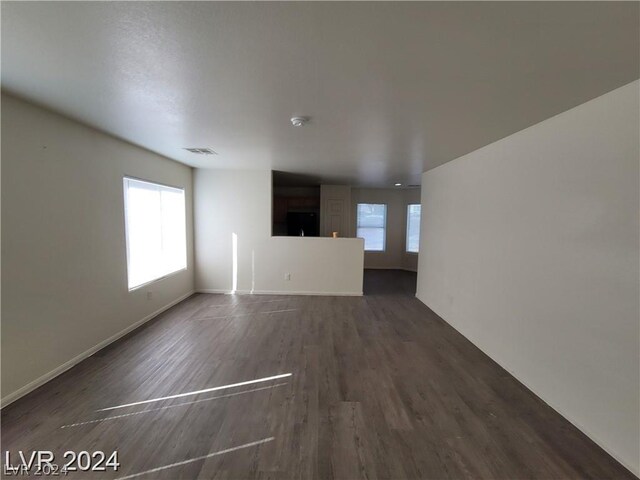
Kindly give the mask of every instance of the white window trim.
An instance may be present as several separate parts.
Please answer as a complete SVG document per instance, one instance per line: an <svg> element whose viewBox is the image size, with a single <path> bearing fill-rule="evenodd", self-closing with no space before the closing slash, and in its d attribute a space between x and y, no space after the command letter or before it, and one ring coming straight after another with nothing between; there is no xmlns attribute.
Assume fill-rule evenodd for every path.
<svg viewBox="0 0 640 480"><path fill-rule="evenodd" d="M133 176L125 175L122 180L123 185L124 208L123 213L125 236L126 260L127 265L126 280L127 288L130 293L148 286L154 283L188 270L188 264L189 260L188 251L188 233L186 229L187 225L187 212L186 189L185 187L176 186L148 180ZM127 180L133 180L137 182L145 183L156 186L182 191L185 201L185 232L186 246L185 244L186 263L185 267L164 274L158 277L133 287L129 287L130 255L128 225L127 218L128 198L126 186Z"/></svg>
<svg viewBox="0 0 640 480"><path fill-rule="evenodd" d="M148 286L152 284L180 273L188 270L188 267L185 267L178 270L165 274L160 277L154 279L144 283L128 289L130 293ZM128 276L127 278L127 285L128 283Z"/></svg>

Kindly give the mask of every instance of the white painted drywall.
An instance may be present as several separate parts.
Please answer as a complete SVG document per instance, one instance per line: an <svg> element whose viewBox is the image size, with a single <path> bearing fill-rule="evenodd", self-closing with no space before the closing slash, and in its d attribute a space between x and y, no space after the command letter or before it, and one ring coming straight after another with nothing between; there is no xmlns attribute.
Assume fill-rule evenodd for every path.
<svg viewBox="0 0 640 480"><path fill-rule="evenodd" d="M640 430L639 193L639 85L637 81L423 174L421 251L418 274L417 297L635 473L639 473Z"/></svg>
<svg viewBox="0 0 640 480"><path fill-rule="evenodd" d="M416 271L418 255L406 252L407 205L420 203L420 189L415 188L409 189L351 188L351 213L352 225L351 236L355 237L357 229L357 203L374 203L387 205L387 216L386 243L384 252L365 252L364 267L374 269L402 269Z"/></svg>
<svg viewBox="0 0 640 480"><path fill-rule="evenodd" d="M192 224L192 169L119 140L6 94L2 94L2 304L2 404L13 400L81 359L83 354L193 291ZM185 188L187 203L188 268L135 291L128 292L122 179L124 174ZM152 291L152 299L147 299L147 291Z"/></svg>
<svg viewBox="0 0 640 480"><path fill-rule="evenodd" d="M196 287L199 291L218 292L228 292L234 289L234 259L233 234L237 237L236 258L236 281L235 290L242 293L267 293L361 295L363 278L363 243L362 239L310 237L271 237L271 171L242 171L197 169L194 174L194 204L196 259ZM291 273L291 280L285 280L285 273Z"/></svg>

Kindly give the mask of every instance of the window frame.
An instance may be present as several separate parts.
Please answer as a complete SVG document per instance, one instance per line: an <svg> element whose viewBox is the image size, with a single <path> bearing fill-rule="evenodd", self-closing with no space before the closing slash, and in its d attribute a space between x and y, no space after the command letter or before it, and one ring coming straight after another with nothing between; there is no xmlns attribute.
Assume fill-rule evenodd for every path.
<svg viewBox="0 0 640 480"><path fill-rule="evenodd" d="M381 228L383 231L383 245L381 250L367 250L365 240L364 253L385 253L387 245L386 238L387 229L388 207L387 203L380 203L360 202L356 204L356 237L365 239L362 237L358 237L358 230L361 228ZM382 227L361 227L359 224L359 209L360 205L379 205L384 207L384 219Z"/></svg>
<svg viewBox="0 0 640 480"><path fill-rule="evenodd" d="M126 264L126 281L128 292L132 292L138 290L158 281L188 270L189 262L188 256L189 249L188 245L187 210L186 188L181 186L171 185L163 183L129 175L122 176L123 194L123 213L125 236ZM173 271L165 273L160 276L135 286L129 288L129 282L130 260L131 256L130 249L128 219L127 215L128 209L128 202L127 181L132 180L136 182L145 183L150 185L172 190L177 190L182 192L184 200L185 248L185 267Z"/></svg>
<svg viewBox="0 0 640 480"><path fill-rule="evenodd" d="M409 250L409 238L410 216L410 207L415 206L420 206L420 220L421 218L421 203L409 203L406 207L406 215L405 220L406 218L405 239L405 254L418 255L420 247L419 245L420 235L420 225L421 221L419 221L418 226L418 250L416 251Z"/></svg>

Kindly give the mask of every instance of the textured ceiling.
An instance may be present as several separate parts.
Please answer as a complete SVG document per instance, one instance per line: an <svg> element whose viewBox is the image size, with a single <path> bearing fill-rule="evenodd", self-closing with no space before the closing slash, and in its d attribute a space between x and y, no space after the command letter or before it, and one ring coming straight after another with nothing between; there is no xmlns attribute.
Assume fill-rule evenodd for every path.
<svg viewBox="0 0 640 480"><path fill-rule="evenodd" d="M138 145L196 167L221 168L270 168L363 185L389 186L395 182L420 183L420 173L639 78L639 3L601 2L449 2L349 2L257 3L153 2L2 2L2 86L8 91L58 111ZM218 156L201 156L184 151L182 147L211 147ZM288 120L293 115L311 116L308 126L293 129Z"/></svg>

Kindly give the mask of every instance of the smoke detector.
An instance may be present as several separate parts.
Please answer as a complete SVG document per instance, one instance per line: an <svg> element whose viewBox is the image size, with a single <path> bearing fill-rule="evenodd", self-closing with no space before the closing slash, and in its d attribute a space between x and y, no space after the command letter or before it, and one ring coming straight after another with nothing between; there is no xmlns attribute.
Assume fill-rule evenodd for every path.
<svg viewBox="0 0 640 480"><path fill-rule="evenodd" d="M308 121L308 117L295 116L297 117L292 117L290 120L293 126L296 127L301 127L305 125Z"/></svg>

